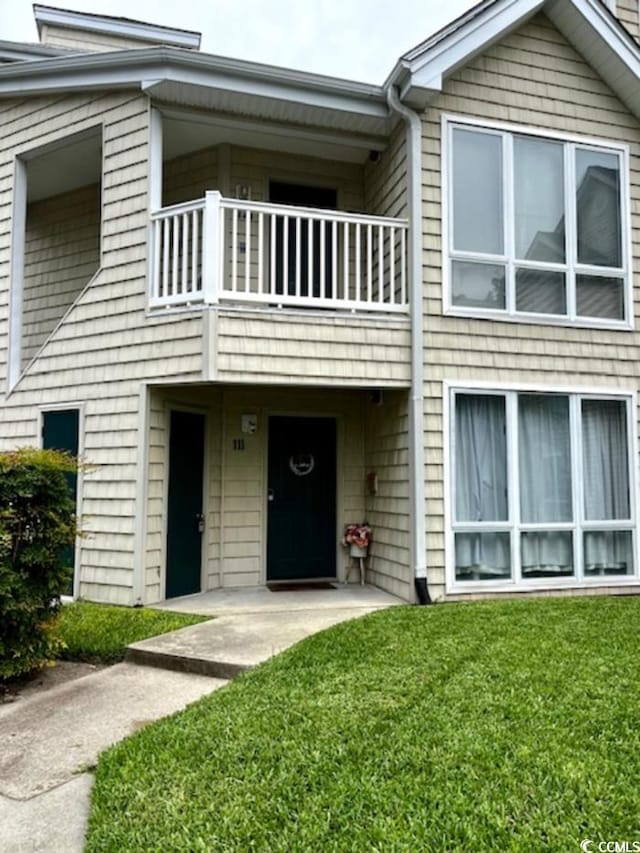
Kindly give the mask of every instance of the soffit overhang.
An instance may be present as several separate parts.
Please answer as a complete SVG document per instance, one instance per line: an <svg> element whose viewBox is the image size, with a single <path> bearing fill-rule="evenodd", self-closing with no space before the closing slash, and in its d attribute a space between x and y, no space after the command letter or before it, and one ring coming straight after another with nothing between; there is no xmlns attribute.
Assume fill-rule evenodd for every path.
<svg viewBox="0 0 640 853"><path fill-rule="evenodd" d="M333 130L384 138L388 136L392 123L382 87L209 55L163 46L158 47L90 54L78 54L0 66L0 98L8 97L120 89L137 89L160 101L180 106L314 126Z"/></svg>

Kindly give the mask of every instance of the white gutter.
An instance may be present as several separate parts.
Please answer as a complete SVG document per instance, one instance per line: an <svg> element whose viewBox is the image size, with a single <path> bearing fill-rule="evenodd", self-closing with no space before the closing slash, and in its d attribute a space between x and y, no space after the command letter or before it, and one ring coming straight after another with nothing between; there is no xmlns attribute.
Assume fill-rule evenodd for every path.
<svg viewBox="0 0 640 853"><path fill-rule="evenodd" d="M395 86L390 85L386 91L389 107L404 119L407 129L406 141L407 149L407 183L409 222L409 239L408 272L410 284L411 346L411 387L409 411L409 449L411 558L416 594L420 604L431 604L427 586L426 545L425 456L424 445L424 386L422 246L422 194L421 190L422 150L422 127L420 118L415 112L401 103Z"/></svg>

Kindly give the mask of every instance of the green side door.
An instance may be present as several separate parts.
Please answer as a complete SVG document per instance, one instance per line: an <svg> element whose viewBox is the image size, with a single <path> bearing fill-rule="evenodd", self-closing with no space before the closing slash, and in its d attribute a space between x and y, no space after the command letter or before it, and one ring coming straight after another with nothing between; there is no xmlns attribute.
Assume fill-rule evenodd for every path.
<svg viewBox="0 0 640 853"><path fill-rule="evenodd" d="M77 457L79 448L79 409L73 409L42 412L42 448L65 451ZM63 550L62 556L67 566L75 573L75 548L71 546ZM77 506L77 474L65 474L74 502ZM65 594L72 595L74 587L73 573Z"/></svg>
<svg viewBox="0 0 640 853"><path fill-rule="evenodd" d="M202 535L204 530L203 511L203 488L205 419L204 415L181 411L170 411L169 477L167 528L166 585L166 598L198 593L201 589Z"/></svg>
<svg viewBox="0 0 640 853"><path fill-rule="evenodd" d="M336 577L336 419L319 417L294 417L274 416L269 418L267 553L267 581L320 579Z"/></svg>

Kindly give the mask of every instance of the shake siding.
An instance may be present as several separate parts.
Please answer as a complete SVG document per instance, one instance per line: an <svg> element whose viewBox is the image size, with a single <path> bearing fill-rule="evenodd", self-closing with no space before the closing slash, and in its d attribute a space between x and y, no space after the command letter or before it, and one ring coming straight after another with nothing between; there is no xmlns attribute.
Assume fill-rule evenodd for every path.
<svg viewBox="0 0 640 853"><path fill-rule="evenodd" d="M149 408L150 415L149 432L147 507L144 583L144 601L160 601L164 596L162 586L162 569L164 561L165 513L166 490L165 485L168 435L166 414L162 397L158 392L151 390Z"/></svg>
<svg viewBox="0 0 640 853"><path fill-rule="evenodd" d="M170 410L177 408L187 408L204 413L206 417L204 498L205 528L203 539L203 557L204 567L203 590L220 587L220 516L221 458L221 410L223 391L210 387L205 389L173 388L169 389L155 388L150 391L149 453L144 584L144 603L150 603L165 599L165 575L168 478Z"/></svg>
<svg viewBox="0 0 640 853"><path fill-rule="evenodd" d="M365 463L367 472L376 472L378 479L378 494L366 496L366 516L373 529L373 542L371 550L369 580L391 593L408 600L412 592L409 529L409 488L408 423L407 415L408 395L407 391L384 392L382 405L376 406L368 402L365 408Z"/></svg>
<svg viewBox="0 0 640 853"><path fill-rule="evenodd" d="M274 384L294 384L303 381L316 384L333 385L361 385L406 387L410 381L409 362L409 326L407 320L379 320L371 316L363 318L355 316L341 317L312 313L308 315L273 312L237 313L220 310L218 326L218 368L220 380L238 382L264 381Z"/></svg>
<svg viewBox="0 0 640 853"><path fill-rule="evenodd" d="M365 165L364 181L365 193L365 209L369 212L378 215L400 217L407 217L406 162L406 134L404 122L400 122L393 132L388 146L380 155L378 160L373 163L370 159Z"/></svg>
<svg viewBox="0 0 640 853"><path fill-rule="evenodd" d="M90 466L84 477L82 512L86 536L81 540L82 596L124 604L133 603L134 533L137 495L136 468L142 438L139 434L139 402L141 383L154 378L187 381L202 377L201 319L197 313L150 319L146 317L148 200L147 193L149 103L144 95L125 93L59 97L52 96L3 104L0 146L0 298L2 346L0 373L6 379L6 315L8 302L11 200L14 151L25 152L101 123L103 129L102 266L88 288L76 299L63 324L51 335L0 410L0 447L12 447L24 443L38 444L36 409L64 404L70 406L84 404L84 455Z"/></svg>
<svg viewBox="0 0 640 853"><path fill-rule="evenodd" d="M163 163L163 204L168 205L196 199L203 197L206 190L218 190L229 197L236 197L236 187L241 186L249 187L251 199L255 201L269 201L269 181L274 180L297 184L335 188L338 192L338 208L346 210L363 211L363 170L360 165L272 151L234 146L224 144L225 156L220 155L221 146L214 146L167 160Z"/></svg>
<svg viewBox="0 0 640 853"><path fill-rule="evenodd" d="M206 530L203 541L205 570L204 589L258 585L265 581L268 435L269 414L284 414L336 416L338 420L338 453L336 550L345 523L364 519L365 512L364 485L364 450L363 395L359 392L272 389L253 387L240 389L232 387L191 389L177 388L153 389L151 396L149 479L146 549L145 602L151 603L164 597L164 564L168 446L168 414L172 407L188 406L207 413L207 461L205 487ZM258 415L258 431L252 435L241 434L241 414L250 412ZM337 573L342 578L347 566L347 554L341 550L337 553ZM245 450L233 450L233 439L243 438Z"/></svg>
<svg viewBox="0 0 640 853"><path fill-rule="evenodd" d="M99 265L100 233L100 186L94 185L30 204L28 208L25 244L23 344L22 366L25 367L97 270Z"/></svg>
<svg viewBox="0 0 640 853"><path fill-rule="evenodd" d="M616 5L616 14L620 21L624 24L627 29L637 41L640 37L640 32L639 11L638 0L617 0Z"/></svg>
<svg viewBox="0 0 640 853"><path fill-rule="evenodd" d="M150 42L128 37L113 36L108 34L70 28L61 26L43 25L41 35L41 43L50 47L66 48L70 51L89 51L94 52L112 50L119 50L153 46Z"/></svg>
<svg viewBox="0 0 640 853"><path fill-rule="evenodd" d="M229 587L259 584L265 582L266 532L266 507L268 435L268 419L270 414L320 415L336 416L338 420L338 458L337 489L338 511L336 537L336 550L345 523L364 518L364 466L362 408L362 397L359 393L324 390L301 390L268 389L252 387L244 390L230 388L224 391L223 419L224 423L222 484L223 506L221 541L221 586ZM242 435L240 431L240 415L247 412L255 412L258 416L258 431L253 435ZM337 557L337 570L340 577L346 566L346 557L341 550ZM233 438L245 438L245 451L233 451Z"/></svg>
<svg viewBox="0 0 640 853"><path fill-rule="evenodd" d="M218 172L218 150L216 146L182 156L163 162L163 205L166 206L203 198L207 190L219 189Z"/></svg>
<svg viewBox="0 0 640 853"><path fill-rule="evenodd" d="M365 414L366 431L365 446L366 472L376 472L378 479L378 494L366 496L366 515L373 528L373 542L371 551L369 580L386 590L405 599L410 598L412 593L409 530L408 471L408 423L407 416L408 396L406 391L384 392L382 406L366 405ZM396 127L387 148L376 162L367 162L365 169L365 195L367 209L376 214L403 217L407 217L406 133L404 122L400 122ZM407 385L410 380L408 361L410 357L410 342L407 338Z"/></svg>
<svg viewBox="0 0 640 853"><path fill-rule="evenodd" d="M595 330L456 318L442 316L440 116L444 112L509 122L628 143L630 147L631 208L635 213L640 203L639 171L640 125L544 16L540 15L456 73L445 85L445 90L423 117L423 190L425 349L426 382L425 429L429 585L434 593L444 593L444 476L442 380L456 380L462 384L467 380L573 386L587 390L595 386L628 389L637 388L637 364L640 357L640 337L638 332ZM639 224L636 212L633 220L633 256L638 256ZM636 286L635 301L637 314L638 293Z"/></svg>
<svg viewBox="0 0 640 853"><path fill-rule="evenodd" d="M361 165L299 155L294 155L273 151L231 146L230 194L235 197L237 185L249 185L252 199L258 201L269 201L269 180L316 187L336 188L338 197L338 209L352 211L364 211L363 182L363 170Z"/></svg>

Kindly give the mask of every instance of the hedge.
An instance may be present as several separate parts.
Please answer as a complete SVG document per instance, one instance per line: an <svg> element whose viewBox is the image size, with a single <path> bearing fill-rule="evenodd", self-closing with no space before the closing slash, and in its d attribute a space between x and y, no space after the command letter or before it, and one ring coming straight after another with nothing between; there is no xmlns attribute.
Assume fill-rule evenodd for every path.
<svg viewBox="0 0 640 853"><path fill-rule="evenodd" d="M65 564L65 554L75 541L76 533L75 507L67 480L69 474L77 473L78 461L67 454L56 451L24 448L0 454L0 681L35 671L55 654L59 643L52 634L60 607L60 597L67 587L72 570Z"/></svg>

